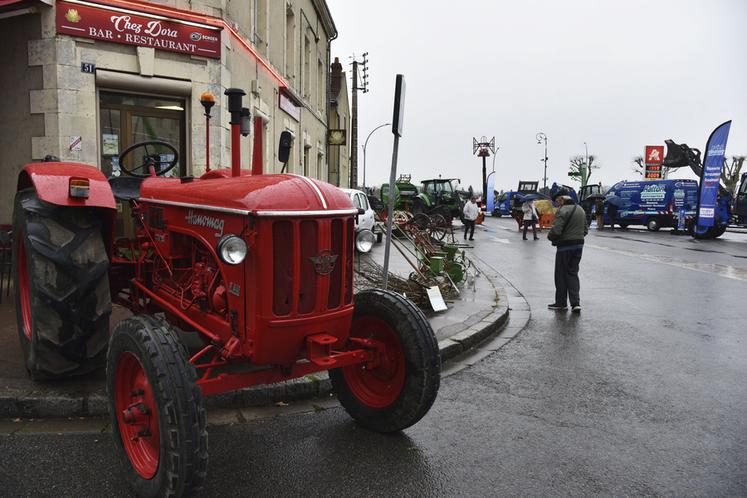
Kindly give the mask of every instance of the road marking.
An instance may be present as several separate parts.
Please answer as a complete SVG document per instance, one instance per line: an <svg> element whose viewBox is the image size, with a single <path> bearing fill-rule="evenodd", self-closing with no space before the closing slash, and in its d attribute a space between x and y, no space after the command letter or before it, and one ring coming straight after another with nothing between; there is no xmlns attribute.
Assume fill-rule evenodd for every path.
<svg viewBox="0 0 747 498"><path fill-rule="evenodd" d="M508 244L510 243L509 239L498 238L496 237L491 237L491 239L492 241L501 243Z"/></svg>
<svg viewBox="0 0 747 498"><path fill-rule="evenodd" d="M656 263L666 264L672 266L689 270L711 274L735 280L747 281L747 268L730 266L721 264L680 261L668 256L661 256L651 255L629 251L614 249L608 247L591 244L584 244L588 247L614 253L633 257Z"/></svg>

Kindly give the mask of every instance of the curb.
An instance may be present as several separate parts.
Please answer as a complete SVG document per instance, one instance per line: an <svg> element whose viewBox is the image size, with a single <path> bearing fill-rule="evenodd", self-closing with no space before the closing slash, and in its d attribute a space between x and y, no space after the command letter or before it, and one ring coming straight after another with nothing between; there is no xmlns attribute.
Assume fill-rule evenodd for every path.
<svg viewBox="0 0 747 498"><path fill-rule="evenodd" d="M82 389L72 395L69 390L56 390L45 386L43 392L10 386L0 387L0 418L41 418L96 417L108 416L108 399L104 389L100 387L93 392ZM280 383L242 389L237 391L205 397L205 408L234 409L261 406L273 403L332 396L332 386L326 371ZM493 278L482 272L495 291L497 305L488 310L481 311L470 316L464 323L465 328L438 343L442 363L453 358L469 353L487 339L501 332L508 321L510 306L506 289L498 286ZM450 375L459 369L447 368L442 370L442 376Z"/></svg>

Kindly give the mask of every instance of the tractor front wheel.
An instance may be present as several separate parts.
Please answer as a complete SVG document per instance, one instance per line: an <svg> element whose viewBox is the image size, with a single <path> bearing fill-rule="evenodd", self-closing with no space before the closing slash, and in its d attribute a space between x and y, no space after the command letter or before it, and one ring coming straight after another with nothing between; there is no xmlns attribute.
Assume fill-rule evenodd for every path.
<svg viewBox="0 0 747 498"><path fill-rule="evenodd" d="M368 429L384 433L396 432L415 424L427 413L435 400L440 383L440 358L437 342L432 329L422 313L413 303L397 293L378 289L371 289L356 294L354 314L350 338L369 339L380 345L374 365L360 364L329 371L331 382L341 404L357 423Z"/></svg>
<svg viewBox="0 0 747 498"><path fill-rule="evenodd" d="M205 480L208 457L207 448L206 414L202 402L202 393L196 382L195 368L188 362L184 346L178 341L176 333L167 323L151 317L141 315L121 321L112 333L107 360L107 388L114 441L129 483L138 496L183 496L200 487Z"/></svg>

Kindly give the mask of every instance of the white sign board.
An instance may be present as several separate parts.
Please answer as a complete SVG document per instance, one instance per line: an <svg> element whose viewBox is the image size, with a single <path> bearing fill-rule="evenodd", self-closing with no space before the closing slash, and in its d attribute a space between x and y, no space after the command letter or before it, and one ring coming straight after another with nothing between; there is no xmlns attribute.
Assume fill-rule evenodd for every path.
<svg viewBox="0 0 747 498"><path fill-rule="evenodd" d="M445 302L438 286L430 286L427 290L428 297L431 305L434 311L442 311L447 310L447 306Z"/></svg>

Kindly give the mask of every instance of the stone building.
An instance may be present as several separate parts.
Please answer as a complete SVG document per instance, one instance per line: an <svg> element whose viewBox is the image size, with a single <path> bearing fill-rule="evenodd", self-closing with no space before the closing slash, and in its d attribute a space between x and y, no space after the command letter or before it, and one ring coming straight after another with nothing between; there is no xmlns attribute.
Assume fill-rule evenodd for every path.
<svg viewBox="0 0 747 498"><path fill-rule="evenodd" d="M0 72L0 85L6 98L0 109L0 175L0 223L9 223L17 174L24 164L53 155L64 161L76 161L98 166L106 175L120 175L117 154L135 142L158 139L172 143L180 153L177 174L199 176L206 168L206 121L199 97L207 90L217 97L211 112L209 161L212 168L230 166L230 134L224 89L234 87L245 89L244 105L251 110L253 130L241 145L242 168L261 162L266 172L280 172L276 149L281 132L288 130L295 136L288 171L346 186L347 148L328 145L327 126L348 130L347 91L330 89L330 43L338 33L325 0L163 0L156 2L133 0L3 0L0 4L0 30L3 34L4 71Z"/></svg>

